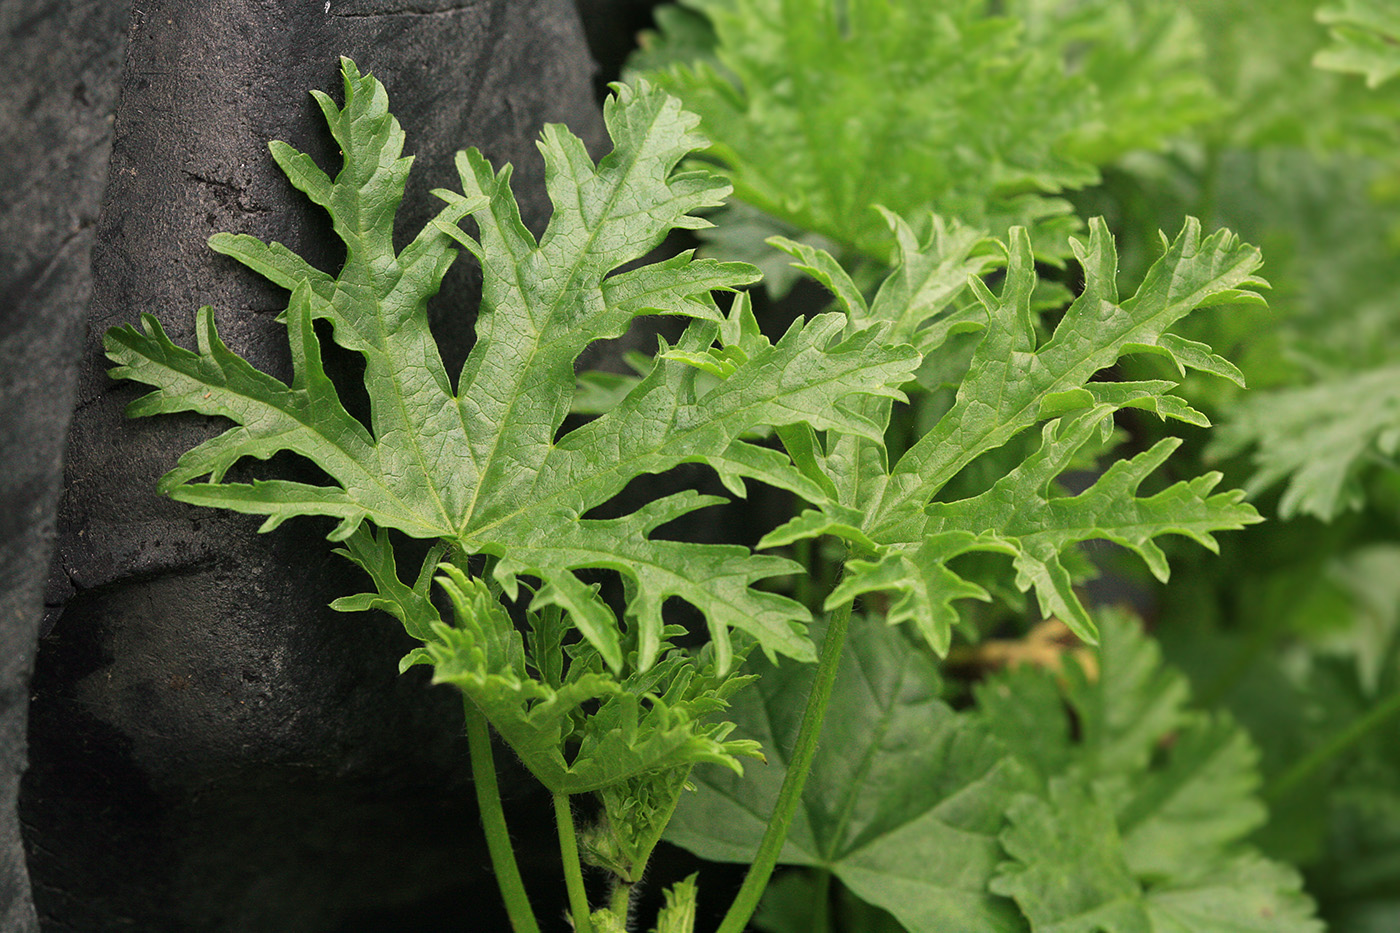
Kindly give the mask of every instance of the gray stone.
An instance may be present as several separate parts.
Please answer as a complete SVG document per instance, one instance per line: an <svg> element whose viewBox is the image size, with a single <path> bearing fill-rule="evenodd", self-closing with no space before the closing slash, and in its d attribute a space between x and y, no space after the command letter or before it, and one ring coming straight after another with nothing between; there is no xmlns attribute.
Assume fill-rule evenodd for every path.
<svg viewBox="0 0 1400 933"><path fill-rule="evenodd" d="M37 930L15 808L25 758L29 681L42 615L44 581L54 544L55 505L61 483L64 439L73 405L83 319L91 292L89 262L111 146L111 122L125 37L123 4L96 2L74 3L10 0L0 7L0 42L5 43L6 83L0 104L0 274L0 484L0 931L24 933Z"/></svg>
<svg viewBox="0 0 1400 933"><path fill-rule="evenodd" d="M266 152L267 140L284 139L333 169L335 150L308 90L340 94L336 57L346 54L385 83L416 159L398 224L410 237L435 208L430 188L455 185L451 154L473 144L497 164L512 161L526 222L538 229L548 213L535 137L544 122L566 122L596 149L603 137L579 22L567 0L346 0L300 4L246 0L142 0L119 15L110 5L22 2L47 35L34 44L33 110L53 109L54 128L20 145L44 154L61 141L75 153L31 175L55 220L5 270L63 271L59 293L20 281L8 291L27 297L5 319L6 515L28 538L6 536L5 558L29 574L5 608L0 734L11 798L0 798L0 866L15 891L23 878L10 810L46 539L50 534L58 439L74 399L70 366L82 309L88 303L49 603L52 611L32 683L29 762L19 807L40 921L50 930L297 931L461 929L463 905L480 912L468 928L504 929L480 837L455 694L396 673L396 660L410 645L391 619L331 613L330 599L363 588L358 570L328 552L327 523L306 519L259 536L257 519L177 504L155 495L154 482L182 452L219 429L195 415L126 421L121 411L142 389L111 382L99 343L105 329L153 312L176 341L190 346L195 308L212 304L225 342L261 368L288 376L284 329L273 321L286 295L205 245L215 231L243 232L282 242L327 270L340 258L326 218L287 183ZM431 309L451 373L465 357L480 276L461 259ZM520 837L548 836L548 803L508 774ZM74 95L70 55L88 46L96 74L83 82L92 105L65 113L57 86ZM308 474L310 466L282 461L247 465L242 476ZM526 845L524 870L555 870ZM5 918L4 931L33 929L33 920ZM353 373L355 360L332 356L327 365ZM541 900L540 916L560 914L557 903ZM96 211L110 144L110 175ZM125 26L126 61L117 75Z"/></svg>

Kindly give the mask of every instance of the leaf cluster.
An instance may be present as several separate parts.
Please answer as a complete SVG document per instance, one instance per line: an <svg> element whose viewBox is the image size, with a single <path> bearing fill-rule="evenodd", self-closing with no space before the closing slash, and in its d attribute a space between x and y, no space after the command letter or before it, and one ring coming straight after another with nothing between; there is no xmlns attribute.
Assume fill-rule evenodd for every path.
<svg viewBox="0 0 1400 933"><path fill-rule="evenodd" d="M958 617L954 599L989 599L986 588L950 567L955 558L978 551L1010 556L1020 591L1035 590L1044 616L1060 616L1081 637L1092 642L1095 628L1074 590L1075 576L1063 557L1087 539L1106 539L1137 553L1160 580L1169 570L1154 537L1181 534L1214 549L1213 531L1240 527L1259 519L1238 493L1212 494L1218 473L1181 482L1146 497L1137 490L1180 443L1170 438L1113 465L1078 495L1068 495L1056 481L1096 439L1106 440L1115 410L1135 408L1199 426L1209 421L1174 394L1171 380L1125 382L1094 379L1128 353L1164 357L1183 375L1189 368L1239 380L1239 371L1204 344L1179 338L1167 329L1197 308L1235 308L1259 303L1258 253L1225 230L1205 238L1192 220L1174 241L1163 240L1164 252L1132 297L1119 299L1114 248L1103 224L1094 222L1088 242L1072 241L1086 282L1045 341L1038 336L1032 305L1036 284L1030 241L1023 230L1013 231L1001 295L996 295L967 270L984 268L968 232L943 229L921 244L902 220L892 219L902 258L869 306L852 280L831 255L791 241L777 241L829 288L854 327L882 319L930 358L938 355L955 332L981 332L950 406L922 437L895 458L883 440L820 437L794 428L783 434L798 466L826 492L816 505L766 536L760 545L780 545L825 534L841 538L854 550L847 576L825 601L827 610L867 593L890 593L890 622L912 622L936 652L946 654ZM1042 421L1040 444L1021 459L996 462L1004 471L975 496L944 498L946 488L966 468ZM872 401L872 414L888 425L890 405ZM955 301L965 284L973 291L974 304Z"/></svg>
<svg viewBox="0 0 1400 933"><path fill-rule="evenodd" d="M1191 18L1167 2L990 4L984 0L931 4L910 0L687 0L658 11L659 32L648 36L632 66L685 100L712 141L709 152L733 183L737 200L759 212L727 217L717 233L719 251L761 262L766 258L753 228L792 233L847 253L889 258L889 235L872 204L915 218L929 209L1000 237L1015 225L1028 226L1044 256L1063 257L1064 237L1079 225L1060 193L1095 183L1099 167L1131 149L1148 148L1217 112L1213 91L1198 71L1201 49Z"/></svg>
<svg viewBox="0 0 1400 933"><path fill-rule="evenodd" d="M611 518L589 518L637 477L688 463L706 463L735 495L753 478L801 494L820 494L779 452L754 441L754 429L800 423L839 436L847 431L877 439L880 427L861 413L858 398L899 398L916 362L914 350L878 341L878 327L850 331L839 314L799 321L774 343L744 324L744 302L723 315L711 294L754 281L752 267L682 256L638 264L672 230L703 226L693 211L719 204L729 187L708 171L676 171L678 161L703 142L673 97L649 86L619 87L604 112L615 148L596 165L566 128L547 127L540 145L555 213L541 238L522 226L506 168L496 172L474 149L457 154L460 191L435 191L446 205L403 250L395 250L392 227L411 163L382 85L343 59L344 105L315 94L344 160L335 178L284 143L271 144L272 156L300 190L329 213L347 259L336 275L315 268L284 247L241 234L217 234L209 243L292 293L285 315L293 372L289 384L257 370L222 344L211 308L199 311L195 351L175 346L153 316L105 335L113 375L153 387L127 409L133 417L188 410L234 423L181 457L159 486L176 500L266 516L264 532L297 515L335 518L329 538L371 578L373 591L335 601L337 610L386 610L423 644L404 664L431 663L436 682L454 684L491 722L535 776L557 796L602 790L613 828L605 846L628 874L640 870L695 762L733 766L758 753L752 743L726 740L727 724L706 722L746 680L732 671L751 647L801 660L813 658L805 606L754 584L796 569L784 558L752 555L746 547L657 539L655 529L723 499L685 491L643 503ZM591 342L618 336L640 314L672 314L690 321L675 347L666 346L606 414L570 431L560 430L574 396L576 358ZM456 380L450 380L428 327L426 307L460 248L477 257L485 278L474 346ZM362 359L370 416L363 423L348 412L323 362L321 320L337 345ZM327 483L225 479L240 460L282 453L298 454L324 471ZM700 609L712 636L705 652L693 657L670 646L680 630L663 622L662 605L675 596ZM411 585L400 578L392 541L396 534L436 541ZM602 569L621 576L626 605L621 619L579 572ZM433 602L434 582L453 606L450 626ZM521 602L529 635L519 634L506 606ZM688 362L710 353L726 365L701 369Z"/></svg>
<svg viewBox="0 0 1400 933"><path fill-rule="evenodd" d="M803 0L691 0L706 20L677 19L673 47L704 60L660 73L701 115L645 80L617 88L604 113L614 149L596 164L565 128L547 127L540 143L554 215L538 238L522 225L509 178L472 149L457 155L459 191L435 191L446 206L400 251L392 229L411 163L382 85L343 59L344 105L316 96L344 160L335 177L281 142L270 152L296 186L328 212L347 259L334 275L248 235L218 234L210 244L286 289L291 381L261 373L222 344L211 308L200 309L195 350L175 346L152 316L106 335L113 376L150 385L131 415L192 411L233 424L181 457L159 487L177 500L264 516L264 531L299 515L334 519L329 536L373 584L334 608L389 612L422 644L402 665L425 664L489 722L567 812L569 795L598 793L604 817L583 839L584 856L627 887L639 879L696 766L744 812L683 810L674 837L713 857L748 858L779 767L739 784L742 760L787 754L814 656L810 610L775 584L805 568L785 557L664 537L665 528L724 498L685 490L636 504L618 497L636 479L700 463L737 497L755 480L809 504L759 543L760 550L835 541L847 550L844 574L819 607L833 613L859 601L869 616L851 653L832 748L861 750L823 757L785 858L831 871L863 901L891 912L907 929L1186 929L1207 911L1235 912L1244 930L1267 911L1296 930L1312 930L1293 875L1237 845L1259 820L1247 743L1231 724L1186 713L1184 686L1122 622L1106 627L1102 676L1010 674L979 694L979 714L946 707L933 655L910 650L896 626L906 622L935 656L948 653L966 604L1015 587L1090 643L1100 632L1076 588L1092 570L1082 546L1107 540L1137 555L1160 581L1169 575L1161 538L1178 535L1215 550L1215 534L1259 520L1240 492L1216 493L1216 472L1168 483L1157 475L1180 442L1170 436L1099 468L1126 409L1201 428L1210 423L1178 390L1190 372L1244 381L1211 344L1176 333L1189 314L1259 308L1259 252L1226 230L1207 235L1190 219L1123 296L1114 241L1100 219L1071 240L1059 191L1097 179L1096 161L1195 118L1208 98L1188 69L1195 40L1179 15L1158 4L1015 4L1014 15L971 0L944 9L900 1L805 4ZM767 240L833 295L832 311L803 317L771 340L743 294L722 311L712 295L755 283L753 266L684 254L646 261L672 229L700 230L732 188L752 206L865 256L844 263L808 236ZM461 249L481 263L484 286L474 345L460 373L448 375L428 324L427 304ZM626 377L576 378L579 354L649 313L682 317L685 329ZM324 359L323 338L362 361L368 418L352 416ZM239 480L240 461L286 453L311 461L327 481ZM1038 280L1036 256L1072 257L1084 281L1063 308ZM673 598L698 609L710 636L700 651L682 650L662 607ZM404 536L433 541L411 584L400 575L394 542ZM694 888L680 885L658 929L682 933L694 919ZM876 148L918 161L856 178L850 160L873 161ZM1123 379L1116 371L1129 356L1156 360L1167 378ZM695 160L704 123L724 177ZM626 929L625 908L593 913L598 930ZM914 100L948 102L942 119L911 118ZM595 581L600 570L619 580L622 599L610 604ZM902 438L891 424L906 404L921 427ZM1067 887L1045 866L1079 858ZM755 693L744 660L768 659ZM1223 810L1203 802L1207 785L1227 794ZM1088 468L1094 475L1071 492L1065 475ZM1136 77L1112 88L1106 76L1122 67ZM595 416L566 429L571 410Z"/></svg>

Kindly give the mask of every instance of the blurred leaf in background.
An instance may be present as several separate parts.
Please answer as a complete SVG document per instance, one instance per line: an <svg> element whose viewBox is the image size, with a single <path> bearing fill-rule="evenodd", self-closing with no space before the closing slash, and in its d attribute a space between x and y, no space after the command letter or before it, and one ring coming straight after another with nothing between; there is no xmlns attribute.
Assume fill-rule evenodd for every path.
<svg viewBox="0 0 1400 933"><path fill-rule="evenodd" d="M1191 18L1171 3L1150 1L1065 3L1028 0L1004 5L974 0L935 5L919 0L829 2L825 0L688 0L657 11L658 32L645 37L632 67L678 95L700 114L712 156L736 187L738 230L722 215L712 241L717 252L766 265L761 235L801 231L844 257L888 258L893 244L876 204L911 218L931 211L1001 237L1015 224L1029 226L1043 258L1059 262L1069 255L1064 238L1080 225L1061 193L1097 183L1100 167L1132 149L1160 147L1168 137L1218 114L1222 105L1200 71L1203 49Z"/></svg>

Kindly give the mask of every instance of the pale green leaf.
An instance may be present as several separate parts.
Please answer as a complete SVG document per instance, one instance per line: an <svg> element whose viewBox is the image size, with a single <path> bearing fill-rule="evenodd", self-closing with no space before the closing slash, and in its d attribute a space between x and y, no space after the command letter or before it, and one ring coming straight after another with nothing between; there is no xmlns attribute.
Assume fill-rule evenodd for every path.
<svg viewBox="0 0 1400 933"><path fill-rule="evenodd" d="M1043 781L1043 791L1019 796L1007 812L1010 824L1002 838L1008 857L991 889L1016 900L1037 933L1217 930L1240 931L1318 931L1310 905L1293 870L1262 858L1242 842L1265 821L1265 810L1257 798L1257 754L1243 731L1233 722L1186 709L1188 690L1184 676L1162 664L1161 651L1127 618L1110 614L1101 619L1102 645L1094 676L1083 665L1068 663L1060 681L1048 671L1024 668L991 678L977 688L978 719L1003 742L1008 751Z"/></svg>
<svg viewBox="0 0 1400 933"><path fill-rule="evenodd" d="M1141 896L1141 887L1128 869L1121 852L1121 843L1111 810L1095 798L1089 785L1057 777L1050 782L1047 799L1027 794L1018 796L1007 813L1011 825L1001 837L1010 860L990 886L994 892L1014 899L1035 933L1154 933Z"/></svg>
<svg viewBox="0 0 1400 933"><path fill-rule="evenodd" d="M1259 254L1225 230L1202 239L1198 223L1189 221L1131 298L1118 299L1115 249L1102 221L1093 221L1089 242L1073 244L1084 270L1085 286L1044 342L1037 333L1033 252L1024 231L1014 231L1005 283L996 296L975 275L987 265L977 237L959 228L941 227L923 244L893 217L902 257L868 312L931 357L938 354L948 333L982 329L951 408L890 468L884 443L848 430L820 450L801 449L805 471L824 470L831 478L817 507L771 532L760 544L772 546L823 534L840 536L858 548L844 581L827 602L827 609L856 596L884 591L891 594L890 622L911 622L937 652L947 652L960 598L988 599L987 588L958 575L948 562L971 551L1010 555L1021 591L1035 590L1044 614L1059 616L1087 641L1095 638L1094 624L1073 589L1079 580L1076 546L1091 540L1110 540L1138 554L1159 580L1168 577L1167 559L1155 539L1177 533L1215 550L1214 531L1240 528L1260 519L1238 492L1211 494L1219 475L1202 475L1146 497L1137 490L1179 444L1167 439L1135 457L1111 464L1090 488L1077 496L1062 495L1056 481L1111 435L1113 411L1131 406L1198 425L1209 422L1172 392L1177 385L1164 379L1132 382L1093 381L1125 354L1147 350L1166 357L1177 367L1232 375L1233 368L1203 344L1178 338L1167 329L1200 307L1257 304ZM983 468L1007 471L989 476L983 493L956 501L931 501L979 457ZM1063 416L1044 425L1039 448L1024 455L1002 447L1040 420ZM871 394L862 400L869 420L888 425L889 403ZM980 325L954 303L969 282L978 298ZM807 249L807 265L825 269L822 280L842 288L829 263Z"/></svg>
<svg viewBox="0 0 1400 933"><path fill-rule="evenodd" d="M697 17L664 13L634 64L696 109L739 198L780 221L873 256L889 254L888 236L873 208L878 204L909 216L929 209L1000 236L1016 223L1037 227L1041 247L1063 256L1063 235L1077 226L1059 192L1095 182L1097 166L1132 148L1154 147L1170 134L1214 114L1213 92L1198 72L1201 50L1190 17L1168 4L1075 3L998 5L976 0L931 5L920 0L685 0L683 8L707 18L714 35L705 35ZM752 246L739 255L758 257Z"/></svg>
<svg viewBox="0 0 1400 933"><path fill-rule="evenodd" d="M434 683L452 683L483 712L532 774L554 793L569 794L598 790L658 772L665 783L678 784L670 791L673 799L691 764L710 762L740 771L737 758L757 754L752 742L726 740L728 724L704 722L706 716L724 710L727 697L748 678L715 675L712 658L696 660L671 651L646 673L634 673L620 681L608 672L595 653L591 662L577 656L559 685L529 676L524 642L500 603L481 580L470 578L453 564L442 564L438 581L453 603L455 626L434 622L432 639L423 650L423 659L434 666ZM548 610L529 619L536 635L550 623ZM540 663L539 642L532 645L532 662Z"/></svg>
<svg viewBox="0 0 1400 933"><path fill-rule="evenodd" d="M1123 844L1109 814L1087 784L1059 778L1051 783L1048 799L1026 794L1018 797L1008 814L1011 823L1002 840L1012 858L991 887L1000 894L1014 898L1029 920L1032 933L1275 933L1321 933L1323 926L1313 917L1312 904L1298 891L1300 880L1293 870L1249 852L1203 860L1193 874L1157 884L1142 884L1130 871L1124 859Z"/></svg>

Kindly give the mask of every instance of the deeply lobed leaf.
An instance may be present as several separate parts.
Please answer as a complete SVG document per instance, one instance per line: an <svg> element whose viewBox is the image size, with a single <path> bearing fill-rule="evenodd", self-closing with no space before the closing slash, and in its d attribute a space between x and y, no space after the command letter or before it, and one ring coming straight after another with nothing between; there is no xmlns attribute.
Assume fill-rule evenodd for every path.
<svg viewBox="0 0 1400 933"><path fill-rule="evenodd" d="M886 319L931 359L954 333L982 330L950 409L892 465L884 443L848 434L805 452L798 462L826 491L825 500L765 537L761 545L774 546L824 534L840 536L858 550L845 579L827 600L827 609L866 593L891 593L889 620L913 623L936 651L946 653L958 615L955 600L990 598L984 587L959 575L949 563L969 551L988 551L1011 556L1020 590L1035 590L1045 615L1058 615L1086 640L1094 640L1094 626L1075 592L1065 556L1082 541L1110 540L1138 553L1160 580L1169 571L1155 537L1180 533L1214 550L1214 533L1260 520L1239 492L1212 494L1218 475L1201 476L1146 497L1137 488L1176 448L1171 439L1110 468L1077 497L1061 494L1056 480L1112 428L1112 412L1130 406L1196 424L1209 422L1175 395L1172 381L1110 382L1094 378L1129 353L1150 353L1168 359L1182 375L1190 368L1237 380L1239 371L1205 345L1178 337L1167 330L1198 308L1257 304L1259 252L1224 230L1205 238L1192 220L1148 272L1134 296L1119 300L1114 246L1102 221L1093 221L1088 242L1072 244L1086 276L1083 288L1043 344L1035 331L1033 251L1025 231L1014 231L1002 294L995 295L967 270L983 267L974 238L940 231L919 247L894 218L903 259L868 309L856 299L833 258L792 246L856 320ZM1006 469L985 492L955 501L937 501L951 481L973 462L991 455ZM1044 427L1040 446L1017 462L1001 449L1030 426L1052 417ZM956 277L970 284L978 300L976 315L957 303ZM868 417L888 424L889 403L868 398Z"/></svg>
<svg viewBox="0 0 1400 933"><path fill-rule="evenodd" d="M656 772L675 771L681 782L693 763L708 762L739 770L738 758L757 754L751 742L725 740L728 724L704 722L708 715L725 709L727 698L749 679L715 674L712 656L698 661L673 651L649 671L618 679L606 670L597 655L578 651L567 672L534 677L528 669L525 642L488 586L451 564L443 564L438 581L453 603L456 625L434 622L431 641L404 661L433 665L435 683L451 683L482 710L530 771L555 794L573 794L609 788ZM530 618L534 640L528 663L543 668L550 651L560 652L561 645L540 643L549 628L561 625L556 608Z"/></svg>
<svg viewBox="0 0 1400 933"><path fill-rule="evenodd" d="M863 395L892 397L913 370L913 351L881 345L873 332L843 336L840 320L799 321L776 345L757 347L715 386L682 361L662 360L603 418L555 440L574 394L574 360L592 341L621 335L638 314L674 314L694 319L681 344L691 352L708 351L725 321L710 293L754 281L752 267L682 256L616 272L654 248L671 229L702 226L694 211L720 204L729 186L707 171L674 171L679 160L704 142L675 99L649 86L621 87L604 108L615 149L596 166L567 129L547 127L541 143L555 213L538 243L521 223L506 169L496 172L472 149L456 158L463 192L437 191L447 205L401 253L393 247L393 220L411 163L382 85L344 59L345 105L316 96L345 160L335 179L282 143L272 153L296 186L329 212L347 260L335 277L312 268L284 247L245 236L216 235L211 244L293 292L286 317L295 376L289 386L255 370L220 343L211 309L200 311L197 353L173 346L154 319L106 335L114 374L156 387L131 407L133 416L190 410L231 420L237 425L187 453L161 483L174 499L268 516L264 530L298 514L337 517L332 540L350 540L362 524L445 541L458 554L491 554L497 581L513 597L521 575L540 579L531 608L560 607L615 672L623 664L622 634L612 610L576 574L585 567L615 570L627 580L627 622L636 634L640 669L653 665L663 650L661 607L673 595L688 601L706 616L722 671L731 664L730 628L747 632L767 651L807 660L815 654L802 629L809 614L794 601L752 586L793 566L778 558L754 558L743 548L654 540L655 528L717 500L691 494L669 497L613 520L586 519L637 476L692 462L708 463L736 493L750 477L804 492L812 485L777 454L743 439L756 426L808 423L836 433L879 434L849 399ZM481 259L484 279L477 340L453 389L427 324L426 306L460 245ZM371 418L364 426L346 412L324 370L314 320L329 320L336 343L363 356ZM281 450L301 454L331 476L326 487L286 481L224 482L225 473L242 457L270 457ZM388 604L398 604L394 583L368 567ZM469 215L477 225L475 239L456 226Z"/></svg>

